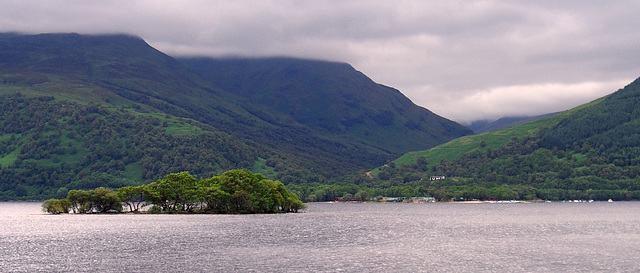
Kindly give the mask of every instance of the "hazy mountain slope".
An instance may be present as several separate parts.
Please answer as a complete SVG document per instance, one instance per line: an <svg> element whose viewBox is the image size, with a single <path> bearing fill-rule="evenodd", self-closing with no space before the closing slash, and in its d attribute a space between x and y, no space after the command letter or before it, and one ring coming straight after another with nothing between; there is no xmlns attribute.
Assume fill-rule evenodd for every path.
<svg viewBox="0 0 640 273"><path fill-rule="evenodd" d="M530 199L535 198L559 200L575 199L618 200L640 200L640 120L640 111L637 106L640 101L640 80L636 80L624 88L610 95L546 119L478 135L463 137L425 151L408 153L389 166L378 168L373 174L378 177L368 182L377 186L388 184L425 185L431 189L430 193L446 198L473 198L482 199L492 197ZM451 178L429 182L429 177L442 175Z"/></svg>
<svg viewBox="0 0 640 273"><path fill-rule="evenodd" d="M550 117L559 113L551 113L537 116L510 117L504 117L494 121L490 120L481 120L475 121L466 126L470 129L475 133L479 134L500 129L531 122L539 120Z"/></svg>
<svg viewBox="0 0 640 273"><path fill-rule="evenodd" d="M281 122L294 121L309 127L318 133L324 135L345 135L368 145L393 152L404 152L422 147L430 147L448 140L471 133L468 129L456 123L438 116L429 111L414 104L397 90L376 83L347 64L330 62L282 58L241 59L234 58L225 59L192 58L180 60L201 76L217 86L245 98L254 105L260 105Z"/></svg>

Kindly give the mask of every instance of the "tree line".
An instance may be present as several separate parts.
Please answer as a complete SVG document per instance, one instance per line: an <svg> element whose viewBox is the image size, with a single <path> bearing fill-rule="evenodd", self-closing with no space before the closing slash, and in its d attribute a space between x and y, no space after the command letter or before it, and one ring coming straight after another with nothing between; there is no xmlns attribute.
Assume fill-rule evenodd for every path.
<svg viewBox="0 0 640 273"><path fill-rule="evenodd" d="M168 213L266 213L297 212L306 207L294 193L288 191L281 182L267 179L262 174L255 174L247 170L235 169L210 178L197 180L189 172L171 173L156 181L145 185L135 186L127 186L115 189L100 187L93 190L70 190L65 199L49 199L42 203L43 211L53 214L68 213L103 213L128 211L133 212L141 212L146 206L152 206L145 212Z"/></svg>

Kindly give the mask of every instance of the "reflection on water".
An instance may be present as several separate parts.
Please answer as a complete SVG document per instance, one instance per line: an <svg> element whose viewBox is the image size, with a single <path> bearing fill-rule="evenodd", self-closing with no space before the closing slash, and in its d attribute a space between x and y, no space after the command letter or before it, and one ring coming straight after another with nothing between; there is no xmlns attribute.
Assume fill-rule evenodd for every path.
<svg viewBox="0 0 640 273"><path fill-rule="evenodd" d="M595 203L492 204L309 204L308 212L296 214L253 215L46 215L40 212L40 203L0 203L0 272L50 272L54 271L101 272L167 272L176 271L199 272L257 271L261 272L410 271L440 272L501 271L520 272L543 271L639 271L640 263L635 260L640 254L640 202Z"/></svg>

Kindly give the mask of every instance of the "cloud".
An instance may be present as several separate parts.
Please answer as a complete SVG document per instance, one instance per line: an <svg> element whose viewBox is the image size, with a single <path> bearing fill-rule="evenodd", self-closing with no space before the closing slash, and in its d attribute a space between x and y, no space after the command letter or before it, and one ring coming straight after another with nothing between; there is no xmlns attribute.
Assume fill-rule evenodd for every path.
<svg viewBox="0 0 640 273"><path fill-rule="evenodd" d="M463 123L468 124L480 117L484 119L493 120L506 116L518 116L533 115L563 111L578 105L586 103L596 98L604 96L628 84L627 80L614 80L606 82L585 82L570 84L553 83L529 85L503 86L471 92L461 99L455 96L440 96L432 100L423 102L423 104L432 105L430 109L439 112L448 112L451 118Z"/></svg>
<svg viewBox="0 0 640 273"><path fill-rule="evenodd" d="M0 31L42 32L129 33L142 37L153 46L171 55L242 56L288 56L348 62L377 82L397 88L415 102L445 117L457 120L495 118L508 115L527 115L563 110L612 92L640 76L640 31L639 2L631 0L609 1L461 1L365 0L359 1L330 0L318 1L272 0L258 1L153 1L149 0L127 1L66 1L0 0Z"/></svg>

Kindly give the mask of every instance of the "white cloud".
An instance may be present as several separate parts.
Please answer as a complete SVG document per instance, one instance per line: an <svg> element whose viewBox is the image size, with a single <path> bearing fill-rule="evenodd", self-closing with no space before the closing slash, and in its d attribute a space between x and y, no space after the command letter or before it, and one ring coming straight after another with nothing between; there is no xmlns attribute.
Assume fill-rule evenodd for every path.
<svg viewBox="0 0 640 273"><path fill-rule="evenodd" d="M631 0L607 1L502 1L494 0L472 1L363 0L355 1L334 0L314 1L278 0L262 1L154 1L148 0L86 1L74 0L70 1L0 0L0 31L106 33L130 33L144 38L153 46L172 55L245 56L289 56L347 62L377 82L397 88L416 103L446 117L459 121L514 115L538 114L566 109L616 90L640 75L640 18L637 14L640 2Z"/></svg>

